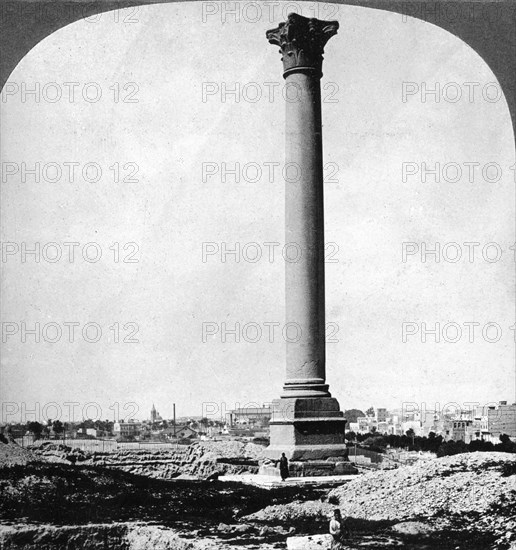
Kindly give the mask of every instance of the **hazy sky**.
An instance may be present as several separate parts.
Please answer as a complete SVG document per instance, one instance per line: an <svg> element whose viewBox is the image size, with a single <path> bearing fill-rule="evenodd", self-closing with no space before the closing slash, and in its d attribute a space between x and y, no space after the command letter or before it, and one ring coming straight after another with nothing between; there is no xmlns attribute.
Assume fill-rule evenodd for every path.
<svg viewBox="0 0 516 550"><path fill-rule="evenodd" d="M250 9L238 18L221 14L221 5L194 3L150 6L75 23L46 38L16 67L2 101L2 317L4 334L0 379L5 421L20 419L5 412L56 401L65 416L66 402L77 402L75 420L87 403L98 403L102 418L113 418L114 404L136 403L139 418L148 417L153 402L164 417L171 415L174 401L179 415L196 415L250 403L268 402L279 395L284 377L285 345L281 333L284 321L284 198L282 172L284 145L284 104L279 49L266 43L265 31L284 19L280 11L272 21L264 5L261 18ZM333 262L326 265L328 324L339 329L327 346L327 379L342 408L377 406L401 407L403 402L427 403L514 400L514 252L514 144L508 109L493 75L482 59L459 39L430 24L371 9L321 4L320 16L338 18L341 30L326 46L323 86L326 239ZM222 335L222 322L229 329L255 322L263 331L260 339L252 327L236 343L233 334ZM422 322L430 329L448 324L438 343L431 334L422 342ZM239 183L231 173L221 178L222 163L241 166ZM232 249L240 242L240 262L228 254L222 262L222 242ZM430 254L421 262L421 247L434 248L441 243L440 263ZM438 162L445 174L421 176L423 162L431 170ZM39 263L21 250L40 244ZM303 14L313 16L313 4L297 3ZM203 322L219 332L203 339ZM273 342L269 342L269 323L279 323ZM264 256L252 263L256 249L245 244L258 244ZM38 322L40 342L22 329L33 329ZM203 259L203 242L218 251ZM439 83L439 96L421 93ZM62 258L52 263L58 249L51 242L60 244ZM279 243L269 261L269 242ZM70 323L75 323L74 342L69 342ZM38 178L27 172L39 163ZM74 261L69 261L70 242L74 242ZM237 89L239 101L223 90ZM402 326L415 333L402 338ZM403 242L410 253L403 262Z"/></svg>

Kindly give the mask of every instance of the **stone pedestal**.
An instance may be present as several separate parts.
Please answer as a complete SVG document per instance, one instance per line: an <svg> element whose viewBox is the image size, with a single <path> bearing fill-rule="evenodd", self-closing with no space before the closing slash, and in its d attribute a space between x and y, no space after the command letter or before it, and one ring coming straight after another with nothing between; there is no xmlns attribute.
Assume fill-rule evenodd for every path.
<svg viewBox="0 0 516 550"><path fill-rule="evenodd" d="M283 451L290 461L308 460L322 460L334 457L343 457L346 453L345 438L345 420L340 410L338 401L330 397L311 398L297 397L285 397L272 401L272 415L270 423L270 444L265 453L268 458L279 459Z"/></svg>
<svg viewBox="0 0 516 550"><path fill-rule="evenodd" d="M329 38L337 32L339 22L310 19L291 13L286 22L267 32L269 42L279 46L284 68L286 113L285 204L286 223L285 234L286 244L293 243L298 252L294 260L286 257L286 324L295 328L295 334L286 342L286 379L281 397L274 401L270 429L270 445L265 454L272 459L279 459L283 451L290 460L318 460L345 455L346 450L344 437L345 421L336 399L332 398L325 380L325 322L323 166L320 82L324 47Z"/></svg>

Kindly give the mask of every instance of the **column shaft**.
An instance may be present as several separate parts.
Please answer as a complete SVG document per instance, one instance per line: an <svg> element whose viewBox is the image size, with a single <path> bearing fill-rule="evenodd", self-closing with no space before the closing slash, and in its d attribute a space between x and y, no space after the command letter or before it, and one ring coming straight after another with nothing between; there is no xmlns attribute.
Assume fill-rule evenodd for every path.
<svg viewBox="0 0 516 550"><path fill-rule="evenodd" d="M284 388L286 396L329 396L325 382L325 314L323 181L320 75L314 70L287 72L286 79L286 152L285 187L286 243L293 243L288 249L290 255L286 260L286 322L297 328L298 334L294 328L288 331L286 369L287 378ZM292 341L299 335L299 341Z"/></svg>

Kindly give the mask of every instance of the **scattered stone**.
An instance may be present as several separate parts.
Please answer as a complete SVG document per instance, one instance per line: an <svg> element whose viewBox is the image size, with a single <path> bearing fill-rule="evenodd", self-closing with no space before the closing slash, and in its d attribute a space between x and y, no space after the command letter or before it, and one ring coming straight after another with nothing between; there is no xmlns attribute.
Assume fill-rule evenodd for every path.
<svg viewBox="0 0 516 550"><path fill-rule="evenodd" d="M393 526L392 529L394 531L401 534L414 536L429 535L433 530L430 526L424 523L415 521L410 521L406 522L399 523Z"/></svg>
<svg viewBox="0 0 516 550"><path fill-rule="evenodd" d="M320 519L325 520L329 520L335 507L325 502L317 501L307 501L305 502L295 501L288 504L281 504L268 506L257 512L244 518L248 521L253 521L266 523L283 524L289 524L302 522L308 520Z"/></svg>
<svg viewBox="0 0 516 550"><path fill-rule="evenodd" d="M272 527L268 526L264 526L260 529L259 534L261 537L265 537L270 536L276 534L276 530Z"/></svg>
<svg viewBox="0 0 516 550"><path fill-rule="evenodd" d="M330 550L332 545L332 537L328 533L323 535L314 535L301 537L291 537L287 538L287 550Z"/></svg>
<svg viewBox="0 0 516 550"><path fill-rule="evenodd" d="M222 523L220 523L217 528L217 532L225 534L241 534L253 532L255 529L254 527L248 524L234 524L230 525Z"/></svg>

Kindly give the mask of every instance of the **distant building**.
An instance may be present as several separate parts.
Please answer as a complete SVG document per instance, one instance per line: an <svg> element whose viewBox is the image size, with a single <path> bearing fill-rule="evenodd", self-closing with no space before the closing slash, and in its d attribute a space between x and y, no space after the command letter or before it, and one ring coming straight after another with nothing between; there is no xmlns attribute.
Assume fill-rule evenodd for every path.
<svg viewBox="0 0 516 550"><path fill-rule="evenodd" d="M474 418L475 414L475 409L473 408L469 408L471 409L464 409L460 410L459 417L462 420L471 420Z"/></svg>
<svg viewBox="0 0 516 550"><path fill-rule="evenodd" d="M376 408L375 413L376 419L378 423L383 423L387 421L387 409L385 408Z"/></svg>
<svg viewBox="0 0 516 550"><path fill-rule="evenodd" d="M354 422L350 422L348 426L348 431L356 433L360 432L359 431L359 426L358 422L352 423Z"/></svg>
<svg viewBox="0 0 516 550"><path fill-rule="evenodd" d="M453 420L452 423L451 430L449 435L449 439L455 441L463 441L468 444L470 443L472 439L475 439L474 434L473 420Z"/></svg>
<svg viewBox="0 0 516 550"><path fill-rule="evenodd" d="M138 437L142 430L142 423L133 421L125 422L122 420L114 424L113 431L115 435L121 438L125 438L130 436L134 437Z"/></svg>
<svg viewBox="0 0 516 550"><path fill-rule="evenodd" d="M263 407L247 407L235 409L226 414L226 422L229 427L236 427L244 425L252 427L263 427L268 426L271 416L271 408L264 405Z"/></svg>
<svg viewBox="0 0 516 550"><path fill-rule="evenodd" d="M387 421L378 421L377 427L377 431L381 434L385 434L389 433L389 427Z"/></svg>
<svg viewBox="0 0 516 550"><path fill-rule="evenodd" d="M401 426L391 421L387 423L387 428L385 433L388 435L402 435L401 430Z"/></svg>
<svg viewBox="0 0 516 550"><path fill-rule="evenodd" d="M65 429L65 437L68 439L76 439L79 433L79 429L76 426L72 425L68 425Z"/></svg>
<svg viewBox="0 0 516 550"><path fill-rule="evenodd" d="M421 421L421 431L423 436L428 437L429 433L432 432L436 434L440 433L442 429L442 424L440 420L440 414L434 411L428 411L423 417Z"/></svg>
<svg viewBox="0 0 516 550"><path fill-rule="evenodd" d="M483 410L477 410L473 419L472 428L475 437L474 439L486 440L490 440L492 437L489 431L489 425L487 413L487 409L485 412L485 415Z"/></svg>
<svg viewBox="0 0 516 550"><path fill-rule="evenodd" d="M169 438L186 439L194 439L199 436L199 432L195 429L188 425L182 424L181 425L169 426L159 432L163 434Z"/></svg>
<svg viewBox="0 0 516 550"><path fill-rule="evenodd" d="M488 430L492 436L497 438L504 433L510 437L516 437L516 402L509 406L506 401L501 401L498 406L489 407L487 411L487 422Z"/></svg>
<svg viewBox="0 0 516 550"><path fill-rule="evenodd" d="M10 437L15 438L15 439L30 435L30 432L28 431L26 426L20 425L14 425L12 426L8 425L4 425L4 430L3 428L2 433L7 434L8 431L10 433Z"/></svg>
<svg viewBox="0 0 516 550"><path fill-rule="evenodd" d="M366 417L358 417L357 419L358 429L358 433L368 433L370 432L371 424L372 417L364 416Z"/></svg>
<svg viewBox="0 0 516 550"><path fill-rule="evenodd" d="M175 437L179 439L193 439L198 437L198 432L192 428L188 426L183 426L176 430Z"/></svg>
<svg viewBox="0 0 516 550"><path fill-rule="evenodd" d="M405 435L408 430L413 430L416 436L428 437L431 432L447 441L451 440L469 442L477 440L490 441L495 444L499 442L500 435L505 434L514 440L516 436L516 402L510 405L505 401L500 401L497 405L473 407L467 409L458 407L451 411L430 410L424 409L424 411L399 409L389 411L384 408L374 408L374 416L368 416L358 417L356 421L348 423L348 431L363 434L371 433L375 431L379 434L396 435Z"/></svg>
<svg viewBox="0 0 516 550"><path fill-rule="evenodd" d="M152 406L150 418L152 424L157 423L162 421L163 419L156 409L154 403Z"/></svg>

